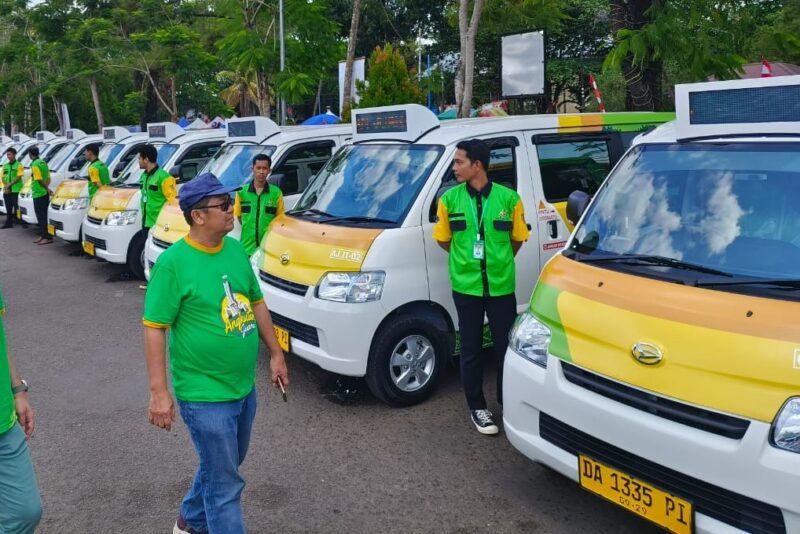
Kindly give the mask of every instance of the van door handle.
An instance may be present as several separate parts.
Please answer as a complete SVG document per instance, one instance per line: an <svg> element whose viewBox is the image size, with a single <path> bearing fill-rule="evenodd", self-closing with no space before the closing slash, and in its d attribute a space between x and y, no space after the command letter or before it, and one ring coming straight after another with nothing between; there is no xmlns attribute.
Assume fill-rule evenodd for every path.
<svg viewBox="0 0 800 534"><path fill-rule="evenodd" d="M554 239L558 237L558 230L557 221L553 220L552 221L548 221L550 237Z"/></svg>
<svg viewBox="0 0 800 534"><path fill-rule="evenodd" d="M528 231L531 231L532 229L532 228L531 224L526 224Z"/></svg>

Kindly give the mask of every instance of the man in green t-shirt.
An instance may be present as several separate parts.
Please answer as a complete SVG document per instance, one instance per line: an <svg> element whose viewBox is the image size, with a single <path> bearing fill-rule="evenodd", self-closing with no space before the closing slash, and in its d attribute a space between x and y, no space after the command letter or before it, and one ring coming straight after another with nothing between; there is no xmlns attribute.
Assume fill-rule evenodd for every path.
<svg viewBox="0 0 800 534"><path fill-rule="evenodd" d="M99 143L92 143L86 146L85 151L86 160L90 162L88 169L88 184L89 200L90 204L97 190L104 185L110 184L110 177L108 169L104 162L98 159L100 148Z"/></svg>
<svg viewBox="0 0 800 534"><path fill-rule="evenodd" d="M50 177L49 168L46 162L39 157L40 153L39 148L35 146L30 148L29 153L31 160L31 178L32 182L31 189L35 212L40 231L40 238L33 242L38 245L51 244L53 241L52 237L47 230L47 214L50 196L53 194L49 187L50 183Z"/></svg>
<svg viewBox="0 0 800 534"><path fill-rule="evenodd" d="M267 180L271 167L271 158L266 154L259 154L254 157L252 166L253 180L246 188L237 192L234 209L234 214L239 220L242 226L240 240L249 256L256 251L267 232L270 224L276 217L284 212L284 205L282 192L278 187L270 184Z"/></svg>
<svg viewBox="0 0 800 534"><path fill-rule="evenodd" d="M144 171L141 176L141 185L140 206L142 218L143 230L146 234L149 229L154 226L161 210L166 203L177 196L175 178L159 166L157 159L157 148L151 144L147 144L139 149L139 168Z"/></svg>
<svg viewBox="0 0 800 534"><path fill-rule="evenodd" d="M3 184L4 204L6 212L6 221L2 228L11 228L18 208L18 199L19 193L23 186L24 168L21 162L16 159L17 151L14 147L9 147L6 152L7 162L2 167L2 178Z"/></svg>
<svg viewBox="0 0 800 534"><path fill-rule="evenodd" d="M31 437L34 429L34 413L27 399L28 384L19 377L12 358L8 352L3 322L5 311L2 294L0 292L0 532L8 532L18 534L33 534L43 512L36 478L26 439Z"/></svg>
<svg viewBox="0 0 800 534"><path fill-rule="evenodd" d="M270 315L244 249L238 241L226 236L233 226L231 193L239 188L223 186L212 173L204 173L186 184L180 192L179 202L190 229L188 235L174 244L161 255L152 272L144 305L145 350L150 386L149 418L152 424L170 431L175 415L175 405L167 388L166 365L166 330L170 329L169 350L173 386L180 411L197 452L200 464L191 487L183 500L173 532L179 534L211 532L234 534L245 533L239 500L245 483L238 470L246 455L256 408L255 376L259 336L270 351L271 381L277 386L288 386L288 374L283 353L276 338Z"/></svg>
<svg viewBox="0 0 800 534"><path fill-rule="evenodd" d="M458 319L461 342L460 368L471 419L479 432L488 435L498 434L499 430L487 406L483 391L483 364L481 357L484 317L488 318L495 353L499 366L497 378L497 399L502 405L502 387L503 361L508 344L508 335L516 315L514 256L529 236L521 200L516 191L488 180L490 149L482 140L469 140L458 143L453 162L453 171L459 184L443 194L438 204L437 222L432 235L449 254L449 272Z"/></svg>

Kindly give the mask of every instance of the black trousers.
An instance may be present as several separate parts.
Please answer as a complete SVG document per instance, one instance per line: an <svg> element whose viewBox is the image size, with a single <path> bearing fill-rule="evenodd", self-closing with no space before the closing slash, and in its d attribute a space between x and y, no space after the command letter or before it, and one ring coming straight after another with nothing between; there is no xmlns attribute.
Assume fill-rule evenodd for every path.
<svg viewBox="0 0 800 534"><path fill-rule="evenodd" d="M483 370L482 351L484 315L487 316L493 342L495 356L498 362L497 387L498 402L502 405L502 381L504 356L508 346L508 335L516 316L516 300L514 294L495 297L478 297L452 292L459 320L459 331L461 339L461 354L460 359L461 375L467 401L470 410L486 409L487 405L483 392Z"/></svg>
<svg viewBox="0 0 800 534"><path fill-rule="evenodd" d="M47 215L49 203L49 194L33 199L35 213L39 227L41 239L51 239L51 237L47 231Z"/></svg>
<svg viewBox="0 0 800 534"><path fill-rule="evenodd" d="M3 197L6 211L6 219L5 226L8 227L13 226L13 221L16 216L16 212L18 207L18 193L4 193Z"/></svg>

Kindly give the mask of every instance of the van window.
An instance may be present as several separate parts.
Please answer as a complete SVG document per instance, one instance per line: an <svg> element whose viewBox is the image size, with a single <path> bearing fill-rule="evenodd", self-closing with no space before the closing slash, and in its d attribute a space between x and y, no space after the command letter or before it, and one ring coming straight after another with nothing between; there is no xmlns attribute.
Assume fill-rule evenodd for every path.
<svg viewBox="0 0 800 534"><path fill-rule="evenodd" d="M201 144L193 147L185 153L179 162L182 168L182 181L186 181L190 180L196 176L198 172L206 163L210 159L214 156L224 141L220 140L219 141ZM171 169L164 169L169 172Z"/></svg>
<svg viewBox="0 0 800 534"><path fill-rule="evenodd" d="M283 174L282 192L285 196L299 193L305 190L310 180L325 164L331 157L334 146L333 141L326 141L321 143L300 145L289 150L278 165L273 171L277 174Z"/></svg>
<svg viewBox="0 0 800 534"><path fill-rule="evenodd" d="M609 144L606 139L584 139L568 141L541 143L537 143L537 151L545 198L552 203L566 201L571 192L578 190L594 195L610 171L612 166L610 157Z"/></svg>

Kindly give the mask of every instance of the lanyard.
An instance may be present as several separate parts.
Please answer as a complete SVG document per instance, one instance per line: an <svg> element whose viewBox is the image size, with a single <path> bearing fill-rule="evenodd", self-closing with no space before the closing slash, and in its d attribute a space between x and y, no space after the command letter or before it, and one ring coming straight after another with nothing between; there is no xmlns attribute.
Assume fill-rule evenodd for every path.
<svg viewBox="0 0 800 534"><path fill-rule="evenodd" d="M480 235L480 231L483 224L485 213L485 209L482 209L480 219L478 219L476 206L480 193L479 191L477 196L476 194L474 205L471 198L469 200L469 204L473 215L473 219L476 223L477 227L478 236Z"/></svg>

